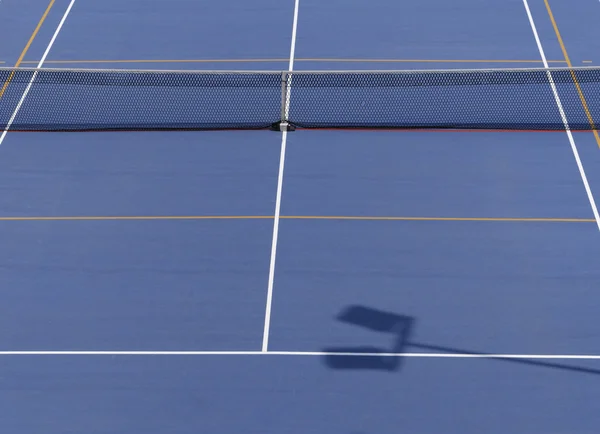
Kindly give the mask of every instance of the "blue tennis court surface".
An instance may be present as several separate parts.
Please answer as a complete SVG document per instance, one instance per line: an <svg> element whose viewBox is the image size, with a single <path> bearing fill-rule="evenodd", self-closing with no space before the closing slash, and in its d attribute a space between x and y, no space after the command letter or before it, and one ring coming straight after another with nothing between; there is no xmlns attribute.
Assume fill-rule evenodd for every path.
<svg viewBox="0 0 600 434"><path fill-rule="evenodd" d="M338 433L342 434L443 433L597 433L600 420L597 404L600 363L599 229L594 210L600 191L600 148L594 133L534 132L300 131L290 132L6 133L0 147L0 418L5 432L24 434L103 433ZM273 70L288 69L292 44L295 70L314 70L543 67L541 47L550 66L581 66L598 64L600 4L594 0L511 0L502 2L354 0L164 1L0 0L0 66L41 66L91 68Z"/></svg>

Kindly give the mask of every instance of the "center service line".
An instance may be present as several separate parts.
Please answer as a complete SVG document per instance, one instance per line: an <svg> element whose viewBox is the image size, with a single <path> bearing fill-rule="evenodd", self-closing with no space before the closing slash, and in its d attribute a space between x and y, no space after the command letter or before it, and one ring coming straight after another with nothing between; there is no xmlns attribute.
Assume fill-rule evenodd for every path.
<svg viewBox="0 0 600 434"><path fill-rule="evenodd" d="M285 159L287 139L287 131L284 129L282 136L279 171L276 198L274 221L268 283L262 347L262 352L267 352L268 348L273 289L279 225ZM293 72L299 7L299 0L295 0L292 34L291 41L289 65L288 70ZM291 88L288 81L286 93L287 93L287 104L289 104Z"/></svg>

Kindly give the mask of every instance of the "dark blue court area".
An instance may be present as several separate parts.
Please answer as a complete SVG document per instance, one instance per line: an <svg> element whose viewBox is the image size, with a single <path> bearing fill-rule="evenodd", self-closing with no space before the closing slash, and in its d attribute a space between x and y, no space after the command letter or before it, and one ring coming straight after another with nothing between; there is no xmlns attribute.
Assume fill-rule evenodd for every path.
<svg viewBox="0 0 600 434"><path fill-rule="evenodd" d="M508 434L595 434L599 431L598 392L600 381L600 222L595 201L600 197L600 137L592 131L370 131L360 130L109 132L18 132L4 129L0 145L0 432L20 434L189 434L206 433L307 434ZM598 65L600 3L596 0L417 1L367 0L175 0L152 2L137 0L0 0L0 67L94 68L183 70L306 71L577 67ZM586 120L586 85L572 92L580 118ZM18 101L28 82L16 87L7 80L0 96ZM564 88L546 89L547 104L557 114ZM475 113L473 106L462 107L456 112Z"/></svg>

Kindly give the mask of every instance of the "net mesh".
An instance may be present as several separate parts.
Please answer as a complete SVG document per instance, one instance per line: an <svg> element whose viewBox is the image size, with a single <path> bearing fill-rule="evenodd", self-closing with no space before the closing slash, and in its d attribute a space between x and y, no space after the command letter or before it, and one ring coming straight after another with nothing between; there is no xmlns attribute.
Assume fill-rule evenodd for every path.
<svg viewBox="0 0 600 434"><path fill-rule="evenodd" d="M195 129L251 129L268 128L280 118L281 74L241 73L217 73L80 70L0 70L0 81L9 83L0 101L0 125L5 128L10 124L10 131L164 130Z"/></svg>
<svg viewBox="0 0 600 434"><path fill-rule="evenodd" d="M436 71L258 72L162 71L0 68L0 81L3 85L0 97L0 128L15 131L192 130L238 129L265 129L287 123L299 128L380 128L558 130L568 127L573 130L594 130L600 121L600 68L582 68L459 70Z"/></svg>

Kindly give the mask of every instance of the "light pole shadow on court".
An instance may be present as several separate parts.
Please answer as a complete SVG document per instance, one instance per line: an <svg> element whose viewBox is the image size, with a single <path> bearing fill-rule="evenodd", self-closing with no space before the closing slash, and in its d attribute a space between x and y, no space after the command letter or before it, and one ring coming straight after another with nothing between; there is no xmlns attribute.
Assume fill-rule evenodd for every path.
<svg viewBox="0 0 600 434"><path fill-rule="evenodd" d="M325 364L332 369L343 370L380 370L393 372L399 369L404 358L385 356L377 357L372 354L391 353L403 353L415 322L412 317L385 312L362 306L350 306L338 315L337 320L347 324L363 328L376 332L389 334L391 338L390 348L384 349L371 346L349 347L334 347L323 349L328 353L364 353L370 355L360 356L355 355L351 356L327 354L324 358Z"/></svg>
<svg viewBox="0 0 600 434"><path fill-rule="evenodd" d="M400 370L406 358L401 355L408 348L440 353L488 356L488 353L471 351L461 349L409 341L416 322L414 317L396 314L358 305L352 305L343 310L336 318L340 322L376 332L389 334L391 338L391 345L387 348L382 348L371 346L341 347L330 347L322 350L328 354L322 357L326 366L335 370L371 370L393 372ZM535 367L547 368L577 373L600 375L600 370L586 367L533 359L498 357L487 357L488 360L495 360ZM398 356L383 355L386 353L401 354ZM364 352L365 356L356 355ZM378 354L383 354L379 358Z"/></svg>

